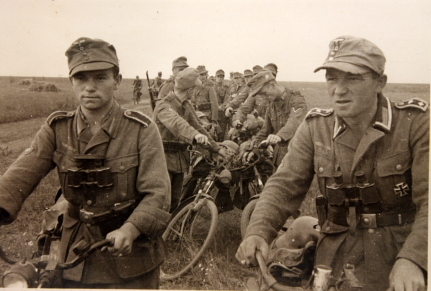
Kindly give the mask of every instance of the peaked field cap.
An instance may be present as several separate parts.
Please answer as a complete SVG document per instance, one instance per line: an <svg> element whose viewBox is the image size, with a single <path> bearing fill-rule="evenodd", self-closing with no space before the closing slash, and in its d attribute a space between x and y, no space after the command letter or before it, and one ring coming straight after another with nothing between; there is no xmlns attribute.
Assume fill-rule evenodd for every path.
<svg viewBox="0 0 431 291"><path fill-rule="evenodd" d="M252 96L256 95L259 91L264 85L272 80L276 79L275 78L271 71L263 70L257 74L252 78L248 81L247 86L251 89L249 94Z"/></svg>
<svg viewBox="0 0 431 291"><path fill-rule="evenodd" d="M225 72L224 71L220 69L221 70L217 70L216 72L216 76L225 76Z"/></svg>
<svg viewBox="0 0 431 291"><path fill-rule="evenodd" d="M245 70L244 71L244 77L249 76L253 76L253 72L251 70L247 69Z"/></svg>
<svg viewBox="0 0 431 291"><path fill-rule="evenodd" d="M276 75L278 73L278 69L277 65L274 64L274 63L270 63L266 65L265 65L263 69L266 70L268 70L272 72Z"/></svg>
<svg viewBox="0 0 431 291"><path fill-rule="evenodd" d="M263 68L259 65L255 65L252 69L254 74L256 74L263 70Z"/></svg>
<svg viewBox="0 0 431 291"><path fill-rule="evenodd" d="M185 90L201 84L201 82L198 78L199 74L199 72L194 68L189 67L178 73L175 79L175 83L174 87L177 89L181 90Z"/></svg>
<svg viewBox="0 0 431 291"><path fill-rule="evenodd" d="M199 73L199 74L208 73L208 72L205 67L206 66L200 65L196 68Z"/></svg>
<svg viewBox="0 0 431 291"><path fill-rule="evenodd" d="M234 72L233 75L233 77L242 77L242 74L239 72Z"/></svg>
<svg viewBox="0 0 431 291"><path fill-rule="evenodd" d="M329 52L324 64L313 71L316 72L322 69L334 68L345 72L349 72L355 74L359 74L366 73L370 69L380 75L384 73L386 59L382 51L373 43L365 39L351 36L342 36L332 40L329 44Z"/></svg>
<svg viewBox="0 0 431 291"><path fill-rule="evenodd" d="M113 45L100 39L94 39L85 37L81 37L74 41L65 53L68 59L69 75L70 77L79 72L86 71L103 70L111 68L115 66L119 67L119 61L116 52L116 50Z"/></svg>
<svg viewBox="0 0 431 291"><path fill-rule="evenodd" d="M172 66L172 68L177 67L189 67L189 65L187 63L187 58L185 56L181 56L179 57L173 61Z"/></svg>

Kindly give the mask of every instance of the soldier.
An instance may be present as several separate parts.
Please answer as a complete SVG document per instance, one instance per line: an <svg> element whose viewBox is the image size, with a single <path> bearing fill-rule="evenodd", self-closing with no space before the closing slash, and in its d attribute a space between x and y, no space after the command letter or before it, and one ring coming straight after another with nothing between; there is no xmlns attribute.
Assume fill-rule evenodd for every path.
<svg viewBox="0 0 431 291"><path fill-rule="evenodd" d="M226 117L230 117L234 110L240 107L242 103L246 100L249 95L250 91L250 87L246 86L249 80L253 77L253 73L251 70L247 69L244 72L243 76L244 78L245 86L243 86L239 89L238 94L235 95L226 106L225 113Z"/></svg>
<svg viewBox="0 0 431 291"><path fill-rule="evenodd" d="M163 83L159 89L158 99L160 100L161 99L168 95L169 92L173 91L175 82L175 79L178 73L188 67L189 67L187 63L187 58L183 56L181 56L174 60L172 64L172 69L173 75Z"/></svg>
<svg viewBox="0 0 431 291"><path fill-rule="evenodd" d="M275 166L278 166L286 153L289 142L307 113L307 106L304 98L299 92L284 87L277 83L274 77L269 71L263 70L251 79L247 85L251 88L250 97L254 96L257 94L266 96L269 102L265 117L263 126L256 135L255 140L256 144L266 139L271 145L275 145L273 161Z"/></svg>
<svg viewBox="0 0 431 291"><path fill-rule="evenodd" d="M218 122L220 127L220 131L218 134L218 141L223 141L225 137L227 125L228 121L224 113L226 108L227 103L229 100L229 86L224 83L225 74L223 70L218 70L216 73L216 80L214 88L215 89L218 102L219 106L218 115Z"/></svg>
<svg viewBox="0 0 431 291"><path fill-rule="evenodd" d="M271 71L275 78L276 78L278 71L278 67L274 63L270 63L266 65L265 65L263 69L266 70Z"/></svg>
<svg viewBox="0 0 431 291"><path fill-rule="evenodd" d="M403 102L393 103L381 93L387 82L387 77L384 73L385 59L383 52L373 43L365 39L349 36L342 36L331 41L329 53L323 65L314 71L326 69L326 83L333 109L314 109L309 112L290 143L288 152L278 170L267 182L254 211L244 239L237 252L237 258L245 264L255 264L255 250L259 249L266 256L268 252L268 244L277 236L277 231L291 214L296 212L304 198L315 174L322 196L316 197L321 235L317 248L315 264L324 265L332 268L331 286L340 278L343 266L347 263L355 268L357 277L364 290L425 290L425 278L427 273L429 145L429 110L426 102L416 98Z"/></svg>
<svg viewBox="0 0 431 291"><path fill-rule="evenodd" d="M155 77L151 85L151 87L155 94L155 96L158 96L159 91L162 84L163 84L162 73L163 72L158 72L158 76Z"/></svg>
<svg viewBox="0 0 431 291"><path fill-rule="evenodd" d="M134 89L133 90L133 98L134 104L139 104L140 100L140 98L142 95L141 88L142 90L142 80L138 77L140 76L136 76L136 78L133 83L132 85Z"/></svg>
<svg viewBox="0 0 431 291"><path fill-rule="evenodd" d="M194 87L202 85L198 77L199 73L195 68L188 68L177 74L175 81L174 91L169 93L165 98L157 104L153 114L153 118L159 129L162 137L171 184L171 213L178 205L181 198L181 193L184 176L188 169L189 165L189 154L187 150L188 145L194 141L209 148L213 152L222 152L222 150L214 140L210 136L208 132L204 129L199 121L195 111L190 103Z"/></svg>
<svg viewBox="0 0 431 291"><path fill-rule="evenodd" d="M214 125L214 126L218 126L217 119L218 121L218 103L216 93L213 84L208 79L208 72L205 68L205 66L199 66L196 68L199 74L200 85L195 87L193 96L191 100L192 104L197 111L203 112Z"/></svg>
<svg viewBox="0 0 431 291"><path fill-rule="evenodd" d="M255 65L252 69L253 71L253 75L255 75L264 69L259 65Z"/></svg>
<svg viewBox="0 0 431 291"><path fill-rule="evenodd" d="M84 239L88 244L105 238L114 240L114 246L108 248L108 252L96 251L81 264L69 270L65 270L62 275L64 288L84 288L157 289L159 285L159 267L165 255L161 236L169 220L170 188L160 134L155 123L147 116L137 111L122 109L113 96L122 81L118 60L114 46L102 40L80 37L66 50L70 80L79 105L76 111L58 111L51 114L38 132L31 144L3 175L0 181L0 220L3 225L12 222L17 216L22 204L48 172L56 167L67 209L63 215L63 227L60 244L60 256L62 261L72 261L76 256L70 247Z"/></svg>

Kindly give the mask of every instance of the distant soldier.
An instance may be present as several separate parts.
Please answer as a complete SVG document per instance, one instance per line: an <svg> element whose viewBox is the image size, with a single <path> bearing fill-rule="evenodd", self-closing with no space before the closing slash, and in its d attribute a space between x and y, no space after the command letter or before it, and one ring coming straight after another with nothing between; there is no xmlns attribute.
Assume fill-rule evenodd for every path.
<svg viewBox="0 0 431 291"><path fill-rule="evenodd" d="M158 72L158 76L155 77L151 85L151 87L156 96L158 96L159 91L162 84L163 84L162 73L163 72Z"/></svg>
<svg viewBox="0 0 431 291"><path fill-rule="evenodd" d="M250 88L246 85L249 80L253 77L253 73L250 69L246 69L243 76L244 78L244 82L241 87L240 87L236 90L238 90L237 94L235 94L231 95L231 99L226 106L225 113L226 117L230 117L234 111L236 109L240 107L242 103L246 100L249 94L250 90Z"/></svg>
<svg viewBox="0 0 431 291"><path fill-rule="evenodd" d="M199 74L199 79L201 82L201 84L195 87L191 101L196 111L200 111L204 113L213 124L217 125L218 115L218 103L216 93L214 88L214 84L208 80L208 72L202 64L196 68Z"/></svg>
<svg viewBox="0 0 431 291"><path fill-rule="evenodd" d="M142 96L142 91L141 93L142 85L142 80L138 77L140 76L136 76L136 78L133 83L132 85L134 89L133 90L133 98L134 104L139 104L141 96Z"/></svg>
<svg viewBox="0 0 431 291"><path fill-rule="evenodd" d="M218 102L219 106L218 117L218 122L220 127L220 131L218 135L218 141L223 141L225 136L227 123L228 122L224 112L225 112L226 106L229 101L229 86L224 83L224 80L225 74L223 70L218 70L216 73L216 80L214 88L215 89Z"/></svg>
<svg viewBox="0 0 431 291"><path fill-rule="evenodd" d="M212 139L210 135L202 126L190 102L193 92L193 88L202 84L198 77L199 73L195 68L188 68L178 74L175 80L174 92L173 90L165 98L158 102L154 111L153 119L158 126L162 137L167 164L171 183L171 213L178 205L181 198L181 193L184 175L188 171L189 165L189 154L186 147L194 141L209 148L213 152L222 151L216 142Z"/></svg>
<svg viewBox="0 0 431 291"><path fill-rule="evenodd" d="M253 75L255 75L264 69L259 65L255 65L252 69L253 71Z"/></svg>
<svg viewBox="0 0 431 291"><path fill-rule="evenodd" d="M175 78L179 72L183 70L188 67L189 67L187 63L187 58L183 56L181 56L173 61L172 65L172 69L173 75L163 83L159 89L158 99L161 99L165 97L169 92L173 91L175 82Z"/></svg>
<svg viewBox="0 0 431 291"><path fill-rule="evenodd" d="M272 63L268 63L270 64L265 65L263 69L266 70L267 70L271 71L274 76L275 77L276 77L278 72L278 68L276 64Z"/></svg>
<svg viewBox="0 0 431 291"><path fill-rule="evenodd" d="M274 165L277 167L287 152L288 145L290 140L294 135L299 125L303 120L307 112L307 106L304 98L299 92L284 87L277 83L274 76L270 72L263 70L251 79L248 84L251 89L250 95L251 99L255 94L266 95L269 100L268 108L265 115L264 123L261 129L257 134L255 138L256 144L266 139L270 144L275 145L274 150Z"/></svg>

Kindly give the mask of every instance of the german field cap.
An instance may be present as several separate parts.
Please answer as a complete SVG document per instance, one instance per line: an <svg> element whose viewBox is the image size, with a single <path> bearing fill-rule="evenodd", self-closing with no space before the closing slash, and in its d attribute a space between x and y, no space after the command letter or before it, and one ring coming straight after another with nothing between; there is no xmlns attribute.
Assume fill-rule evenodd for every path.
<svg viewBox="0 0 431 291"><path fill-rule="evenodd" d="M100 39L93 39L85 37L81 37L74 42L72 44L65 53L68 59L69 73L69 77L79 72L86 71L103 70L111 68L115 66L119 67L119 63L114 46Z"/></svg>
<svg viewBox="0 0 431 291"><path fill-rule="evenodd" d="M179 72L175 79L175 84L174 86L176 89L185 90L202 84L200 80L198 79L199 73L196 68L187 67L189 68L184 69L183 71Z"/></svg>
<svg viewBox="0 0 431 291"><path fill-rule="evenodd" d="M267 70L271 71L274 75L275 76L276 76L278 72L278 68L277 65L274 64L274 63L270 63L266 65L265 65L263 69L266 70Z"/></svg>
<svg viewBox="0 0 431 291"><path fill-rule="evenodd" d="M200 74L204 74L208 73L208 72L205 67L206 66L200 65L196 68L199 73Z"/></svg>
<svg viewBox="0 0 431 291"><path fill-rule="evenodd" d="M251 76L253 76L253 72L251 70L247 69L245 70L244 71L244 77Z"/></svg>
<svg viewBox="0 0 431 291"><path fill-rule="evenodd" d="M189 65L187 63L187 58L185 56L181 56L174 60L172 64L172 68L177 67L189 67Z"/></svg>
<svg viewBox="0 0 431 291"><path fill-rule="evenodd" d="M252 69L253 71L254 76L256 74L263 70L263 69L260 65L255 65Z"/></svg>
<svg viewBox="0 0 431 291"><path fill-rule="evenodd" d="M234 72L233 75L234 79L236 77L242 77L242 74L238 72Z"/></svg>
<svg viewBox="0 0 431 291"><path fill-rule="evenodd" d="M355 74L360 74L368 72L370 69L380 75L384 73L385 63L386 59L382 51L373 43L365 39L351 36L341 36L331 41L329 45L329 53L323 65L314 70L314 73L322 69L334 68L345 72L349 72Z"/></svg>
<svg viewBox="0 0 431 291"><path fill-rule="evenodd" d="M221 70L217 70L216 72L216 76L225 76L225 75L224 71L220 69Z"/></svg>
<svg viewBox="0 0 431 291"><path fill-rule="evenodd" d="M270 81L275 79L275 78L271 71L263 70L257 74L252 78L248 81L247 86L251 89L249 94L252 96L256 95L263 86Z"/></svg>

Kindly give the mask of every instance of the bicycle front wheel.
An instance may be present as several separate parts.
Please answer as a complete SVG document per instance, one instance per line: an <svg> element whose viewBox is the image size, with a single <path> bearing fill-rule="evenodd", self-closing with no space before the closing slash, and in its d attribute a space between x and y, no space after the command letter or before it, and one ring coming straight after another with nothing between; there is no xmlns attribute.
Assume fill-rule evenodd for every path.
<svg viewBox="0 0 431 291"><path fill-rule="evenodd" d="M181 276L193 268L209 246L215 235L218 222L218 213L217 208L214 202L207 198L203 198L196 201L194 200L180 209L178 213L172 218L168 225L166 230L162 236L166 244L168 253L161 267L161 280L171 280Z"/></svg>

